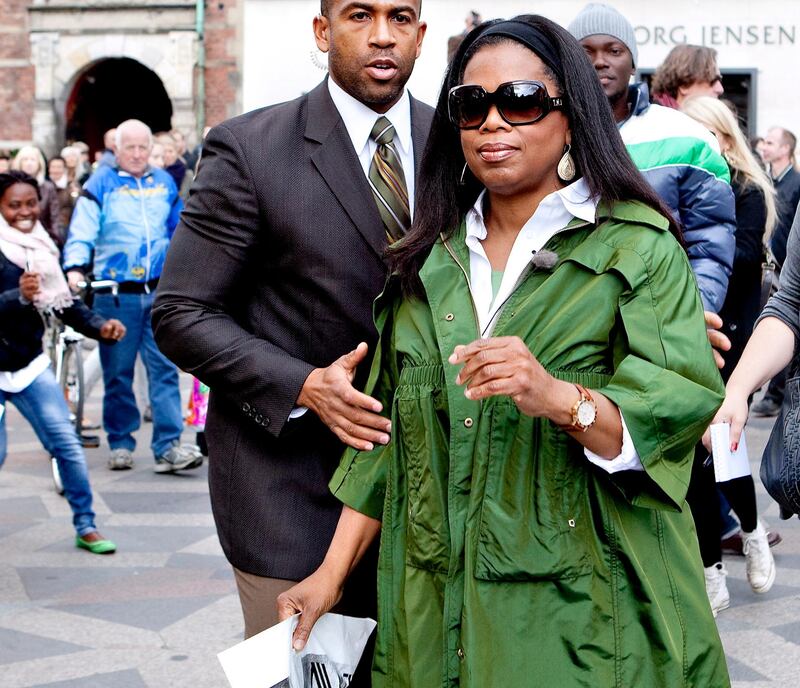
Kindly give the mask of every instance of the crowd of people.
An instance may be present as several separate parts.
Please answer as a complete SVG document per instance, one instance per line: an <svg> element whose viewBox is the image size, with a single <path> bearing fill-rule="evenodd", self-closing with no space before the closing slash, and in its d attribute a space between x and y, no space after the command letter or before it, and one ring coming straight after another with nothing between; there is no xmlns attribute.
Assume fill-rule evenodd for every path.
<svg viewBox="0 0 800 688"><path fill-rule="evenodd" d="M777 415L800 327L797 211L800 192L793 133L777 126L749 142L725 93L713 48L676 45L648 83L635 82L639 56L632 24L610 4L590 3L565 28L537 14L487 22L471 11L464 33L450 39L448 68L434 109L416 100L405 89L427 32L418 2L323 0L313 26L318 49L328 54L329 75L315 89L291 102L246 114L211 128L201 150L188 152L180 132L153 134L143 122L128 119L109 132L92 171L78 142L48 160L33 146L0 161L0 249L3 286L0 400L17 404L64 471L80 546L96 553L115 549L94 526L86 461L62 400L42 406L55 381L42 358L37 310L52 308L65 322L101 341L98 351L104 382L103 421L113 470L131 468L140 414L133 388L137 355L147 371L156 472L173 473L202 465L201 449L180 442L183 425L177 367L196 376L192 412L205 419L205 396L212 389L208 426L210 496L221 544L235 572L248 638L291 614L300 614L292 643L301 650L321 613L378 614L378 634L352 685L389 686L529 684L534 675L545 685L728 686L729 678L714 618L730 604L722 551L743 554L752 592L768 593L777 577L771 547L781 540L759 517L752 475L717 483L708 448L711 423L730 423L731 451L736 451L755 391L772 379L752 413ZM92 312L70 295L89 274L119 282L119 295L97 294ZM763 307L762 268L766 261L780 274L781 287ZM12 317L27 321L26 332L6 335Z"/></svg>
<svg viewBox="0 0 800 688"><path fill-rule="evenodd" d="M130 119L104 134L104 150L98 152L93 167L88 167L88 148L77 141L46 161L41 149L26 145L8 159L8 169L0 172L0 253L2 284L0 359L0 404L13 403L30 423L46 450L55 458L60 481L73 513L77 546L97 554L113 553L117 545L97 532L92 509L92 494L83 446L96 446L95 440L71 422L69 407L51 369L50 356L43 350L44 314L51 314L63 324L100 343L85 360L84 394L88 395L101 373L104 382L103 423L110 450L108 468L115 471L133 468L134 434L146 413L153 424L152 449L157 473L173 473L202 466L203 452L199 445L180 443L184 422L177 369L159 350L153 339L149 312L170 239L183 206L179 189L187 193L196 156L185 159L184 139L177 131L157 136L164 152L161 164L151 160L152 134L143 123ZM96 293L91 311L76 294L88 276L118 283L114 293ZM193 423L201 429L205 420L204 399L193 395ZM5 459L7 445L4 416L0 420L0 463ZM146 391L138 403L134 391L134 378ZM143 192L135 200L132 190Z"/></svg>

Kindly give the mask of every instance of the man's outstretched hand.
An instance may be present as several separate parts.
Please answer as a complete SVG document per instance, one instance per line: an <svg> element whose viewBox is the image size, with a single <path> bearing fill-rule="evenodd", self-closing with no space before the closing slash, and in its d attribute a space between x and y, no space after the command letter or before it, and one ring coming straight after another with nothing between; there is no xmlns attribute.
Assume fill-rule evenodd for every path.
<svg viewBox="0 0 800 688"><path fill-rule="evenodd" d="M375 444L387 444L390 438L391 422L379 414L384 410L379 401L355 389L352 384L357 366L364 360L368 351L367 343L362 342L352 351L342 356L327 367L314 369L307 377L296 403L313 411L342 442L358 450L371 451Z"/></svg>

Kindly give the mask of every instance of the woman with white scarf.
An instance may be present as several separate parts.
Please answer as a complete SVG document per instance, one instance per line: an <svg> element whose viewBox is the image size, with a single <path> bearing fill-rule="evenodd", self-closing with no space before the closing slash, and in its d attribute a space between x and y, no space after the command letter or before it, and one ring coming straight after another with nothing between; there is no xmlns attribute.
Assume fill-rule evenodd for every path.
<svg viewBox="0 0 800 688"><path fill-rule="evenodd" d="M19 170L0 174L0 407L11 401L31 424L43 445L56 459L67 499L73 512L73 523L77 533L76 546L96 554L109 554L116 550L115 544L101 535L95 525L91 490L85 456L77 435L70 421L68 407L51 369L49 359L42 349L43 323L39 312L51 309L59 319L89 337L114 342L124 337L125 327L116 319L105 320L71 295L59 264L58 250L40 222L39 189L35 179ZM0 467L8 450L4 413L0 418Z"/></svg>
<svg viewBox="0 0 800 688"><path fill-rule="evenodd" d="M33 146L25 146L18 151L11 164L11 170L19 170L35 178L39 186L40 206L40 214L39 221L50 237L60 249L66 241L67 227L62 224L60 210L60 202L55 184L46 179L46 162L41 150Z"/></svg>

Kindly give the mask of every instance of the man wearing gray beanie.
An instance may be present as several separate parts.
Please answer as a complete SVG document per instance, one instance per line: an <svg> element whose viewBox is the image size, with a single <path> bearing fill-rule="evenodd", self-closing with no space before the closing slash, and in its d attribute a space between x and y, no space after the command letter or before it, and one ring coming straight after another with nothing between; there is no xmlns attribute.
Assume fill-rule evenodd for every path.
<svg viewBox="0 0 800 688"><path fill-rule="evenodd" d="M628 84L639 60L634 29L624 16L611 6L592 2L578 14L568 29L584 48L597 73L619 127L621 135L634 162L681 224L688 253L706 311L706 322L717 328L721 323L715 315L724 302L735 251L735 205L728 169L713 135L699 123L677 110L650 103L647 85L643 83ZM722 564L704 562L707 592L714 615L730 603Z"/></svg>
<svg viewBox="0 0 800 688"><path fill-rule="evenodd" d="M630 115L630 105L628 101L628 84L638 61L638 53L634 30L630 23L613 7L599 3L590 3L577 15L568 28L574 37L581 42L595 65L602 85L611 105L617 122L624 122ZM601 69L594 56L599 53L605 57Z"/></svg>
<svg viewBox="0 0 800 688"><path fill-rule="evenodd" d="M678 111L650 103L647 85L642 83L629 84L638 57L634 29L624 16L611 6L592 2L580 12L568 28L584 48L595 69L610 103L622 137L634 162L683 226L688 253L706 311L717 313L725 298L735 250L735 206L728 169L713 135L699 123Z"/></svg>

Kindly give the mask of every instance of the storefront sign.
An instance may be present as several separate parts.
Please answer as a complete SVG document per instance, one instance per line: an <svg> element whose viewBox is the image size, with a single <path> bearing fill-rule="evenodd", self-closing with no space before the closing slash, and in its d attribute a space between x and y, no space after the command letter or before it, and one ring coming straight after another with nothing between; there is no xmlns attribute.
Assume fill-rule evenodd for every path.
<svg viewBox="0 0 800 688"><path fill-rule="evenodd" d="M665 26L650 26L640 25L635 27L636 38L639 45L672 45L687 43L709 46L787 46L796 44L796 26L760 25L703 25L687 26L683 25Z"/></svg>

